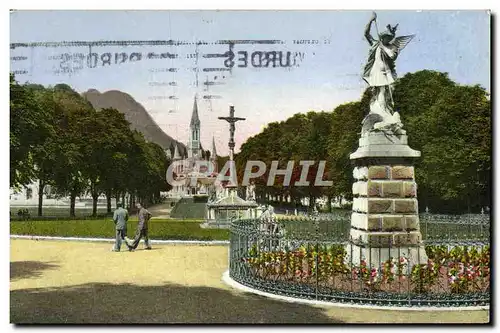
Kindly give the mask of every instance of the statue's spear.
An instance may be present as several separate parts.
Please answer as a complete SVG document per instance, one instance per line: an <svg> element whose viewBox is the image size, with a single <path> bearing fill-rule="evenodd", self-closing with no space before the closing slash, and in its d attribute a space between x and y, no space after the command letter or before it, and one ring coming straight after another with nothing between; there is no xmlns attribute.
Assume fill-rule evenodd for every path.
<svg viewBox="0 0 500 333"><path fill-rule="evenodd" d="M373 14L375 18L375 25L377 34L379 38L379 42L381 42L381 38L378 27L377 20L377 16L375 12L373 12ZM391 102L394 108L394 102L391 89L388 86L389 93L391 100ZM387 70L388 71L387 65L384 61L383 63L387 74Z"/></svg>
<svg viewBox="0 0 500 333"><path fill-rule="evenodd" d="M379 38L380 41L380 37L377 21L377 16L375 12L373 12L373 14L375 18L375 24L377 35Z"/></svg>

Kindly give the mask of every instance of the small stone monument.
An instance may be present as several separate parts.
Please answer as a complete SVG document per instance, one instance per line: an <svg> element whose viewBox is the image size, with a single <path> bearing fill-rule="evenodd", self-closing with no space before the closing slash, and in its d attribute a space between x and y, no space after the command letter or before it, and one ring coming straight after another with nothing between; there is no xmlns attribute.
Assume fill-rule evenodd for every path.
<svg viewBox="0 0 500 333"><path fill-rule="evenodd" d="M396 27L387 26L388 30L378 35L378 41L370 35L371 23L377 20L375 12L365 31L365 36L371 46L369 58L363 77L372 89L373 97L370 106L370 113L365 117L358 149L349 156L354 166L353 203L351 221L350 240L347 246L347 261L358 266L363 259L371 266L377 268L385 261L392 258L406 257L410 268L415 264L428 262L423 244L419 224L417 193L417 187L413 165L415 160L420 157L420 152L412 149L408 146L406 133L403 129L398 113L394 111L394 103L392 98L393 86L396 76L394 63L399 53L413 36L395 37Z"/></svg>

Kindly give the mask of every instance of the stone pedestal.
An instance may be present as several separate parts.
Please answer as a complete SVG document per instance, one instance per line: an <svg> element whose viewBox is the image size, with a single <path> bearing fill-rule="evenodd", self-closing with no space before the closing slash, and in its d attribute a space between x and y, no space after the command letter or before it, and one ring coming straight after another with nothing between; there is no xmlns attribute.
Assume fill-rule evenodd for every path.
<svg viewBox="0 0 500 333"><path fill-rule="evenodd" d="M420 152L411 149L407 144L407 135L396 136L379 132L372 132L360 138L358 150L349 156L354 165L353 202L351 221L350 241L347 247L347 261L359 266L361 260L365 260L367 264L375 268L379 267L381 263L391 258L407 257L409 266L419 263L427 263L427 257L422 242L419 224L417 193L413 164L416 158L420 157Z"/></svg>

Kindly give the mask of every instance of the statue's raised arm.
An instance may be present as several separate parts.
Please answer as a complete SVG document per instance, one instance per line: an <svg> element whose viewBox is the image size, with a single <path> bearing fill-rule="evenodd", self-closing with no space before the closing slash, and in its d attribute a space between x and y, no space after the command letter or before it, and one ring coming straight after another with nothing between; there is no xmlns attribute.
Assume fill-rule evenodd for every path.
<svg viewBox="0 0 500 333"><path fill-rule="evenodd" d="M373 44L375 40L376 39L371 36L370 30L371 32L371 26L374 21L376 21L376 19L377 17L375 12L373 12L372 16L368 24L366 25L364 35L370 45L374 45Z"/></svg>

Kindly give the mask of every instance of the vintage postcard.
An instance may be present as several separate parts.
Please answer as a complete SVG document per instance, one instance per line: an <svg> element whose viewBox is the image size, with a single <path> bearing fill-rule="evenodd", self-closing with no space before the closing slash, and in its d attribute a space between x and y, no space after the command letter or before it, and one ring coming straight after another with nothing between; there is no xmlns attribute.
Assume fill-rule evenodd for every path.
<svg viewBox="0 0 500 333"><path fill-rule="evenodd" d="M492 177L491 12L486 10L212 10L11 10L10 19L10 323L14 324L209 324L490 323L490 309Z"/></svg>

